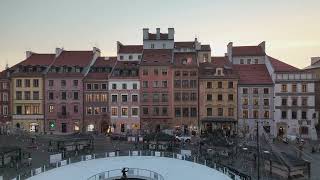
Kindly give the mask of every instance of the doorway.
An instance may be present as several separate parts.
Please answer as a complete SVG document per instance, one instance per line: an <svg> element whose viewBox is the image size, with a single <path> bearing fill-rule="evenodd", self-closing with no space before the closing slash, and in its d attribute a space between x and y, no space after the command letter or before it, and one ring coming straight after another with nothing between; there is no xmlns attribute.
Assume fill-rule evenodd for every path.
<svg viewBox="0 0 320 180"><path fill-rule="evenodd" d="M62 133L66 133L67 131L67 124L65 123L61 123L61 131Z"/></svg>

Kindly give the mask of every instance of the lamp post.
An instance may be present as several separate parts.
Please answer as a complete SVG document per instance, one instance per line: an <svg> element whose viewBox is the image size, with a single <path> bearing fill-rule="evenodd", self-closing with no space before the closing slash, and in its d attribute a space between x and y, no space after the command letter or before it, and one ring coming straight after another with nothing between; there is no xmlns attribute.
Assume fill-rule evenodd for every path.
<svg viewBox="0 0 320 180"><path fill-rule="evenodd" d="M257 180L260 180L260 153L259 138L259 122L257 119L256 123L257 131Z"/></svg>

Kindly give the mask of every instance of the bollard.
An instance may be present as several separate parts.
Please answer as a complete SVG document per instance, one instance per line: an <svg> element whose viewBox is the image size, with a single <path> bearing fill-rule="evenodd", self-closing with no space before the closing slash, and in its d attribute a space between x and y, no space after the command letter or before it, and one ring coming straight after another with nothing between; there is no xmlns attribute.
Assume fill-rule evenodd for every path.
<svg viewBox="0 0 320 180"><path fill-rule="evenodd" d="M31 168L31 176L33 176L33 172Z"/></svg>
<svg viewBox="0 0 320 180"><path fill-rule="evenodd" d="M216 167L216 163L214 163L214 169L218 169Z"/></svg>
<svg viewBox="0 0 320 180"><path fill-rule="evenodd" d="M105 153L105 158L109 157L108 156L108 152Z"/></svg>
<svg viewBox="0 0 320 180"><path fill-rule="evenodd" d="M44 164L43 168L43 172L47 171L46 170L46 166Z"/></svg>
<svg viewBox="0 0 320 180"><path fill-rule="evenodd" d="M140 156L142 156L142 153L140 149Z"/></svg>
<svg viewBox="0 0 320 180"><path fill-rule="evenodd" d="M56 163L56 167L57 169L59 165L57 161Z"/></svg>
<svg viewBox="0 0 320 180"><path fill-rule="evenodd" d="M94 160L96 156L94 155L96 154L93 154L93 158Z"/></svg>
<svg viewBox="0 0 320 180"><path fill-rule="evenodd" d="M194 163L196 163L196 157L194 157Z"/></svg>
<svg viewBox="0 0 320 180"><path fill-rule="evenodd" d="M204 163L205 167L207 165L206 161L205 159Z"/></svg>
<svg viewBox="0 0 320 180"><path fill-rule="evenodd" d="M71 164L71 159L69 157L68 161L69 159L69 163L67 164Z"/></svg>
<svg viewBox="0 0 320 180"><path fill-rule="evenodd" d="M131 156L131 152L130 154L131 151L129 149L129 156Z"/></svg>
<svg viewBox="0 0 320 180"><path fill-rule="evenodd" d="M172 157L174 160L174 153L172 153Z"/></svg>

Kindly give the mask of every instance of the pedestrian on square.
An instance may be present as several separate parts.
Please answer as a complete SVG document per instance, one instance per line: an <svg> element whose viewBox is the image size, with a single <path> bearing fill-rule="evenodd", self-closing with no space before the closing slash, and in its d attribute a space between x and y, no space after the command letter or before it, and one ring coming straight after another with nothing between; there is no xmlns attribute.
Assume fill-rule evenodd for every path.
<svg viewBox="0 0 320 180"><path fill-rule="evenodd" d="M32 164L32 159L30 154L29 153L28 162L28 166L31 166Z"/></svg>

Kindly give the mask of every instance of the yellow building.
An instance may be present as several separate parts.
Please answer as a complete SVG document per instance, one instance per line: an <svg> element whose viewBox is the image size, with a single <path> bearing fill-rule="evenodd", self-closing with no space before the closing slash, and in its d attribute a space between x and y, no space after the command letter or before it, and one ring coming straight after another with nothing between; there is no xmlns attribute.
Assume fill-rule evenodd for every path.
<svg viewBox="0 0 320 180"><path fill-rule="evenodd" d="M13 129L17 129L22 130L27 132L40 133L44 132L44 99L45 95L44 88L44 80L43 75L48 67L54 59L54 54L36 54L31 52L27 52L27 59L18 64L11 68L12 71L11 76L11 80L12 84L11 87L12 109L12 119Z"/></svg>
<svg viewBox="0 0 320 180"><path fill-rule="evenodd" d="M199 78L199 104L200 126L202 131L211 132L215 130L220 129L228 136L236 133L237 129L237 86L239 77L233 70L231 65L226 57L213 57L210 62L200 63Z"/></svg>

